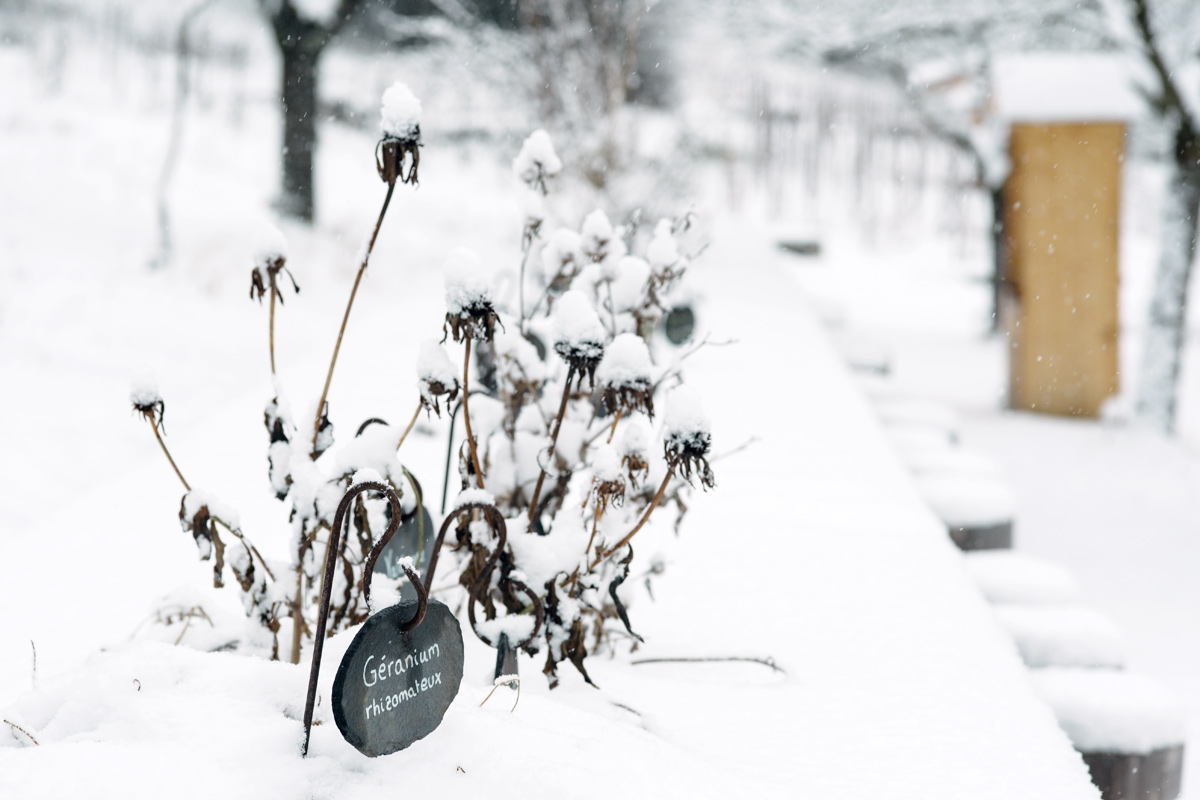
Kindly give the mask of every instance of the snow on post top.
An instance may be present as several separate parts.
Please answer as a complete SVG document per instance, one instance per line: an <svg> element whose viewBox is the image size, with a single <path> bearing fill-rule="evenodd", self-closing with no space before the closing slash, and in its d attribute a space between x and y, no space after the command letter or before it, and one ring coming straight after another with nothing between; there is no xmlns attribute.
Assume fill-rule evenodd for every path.
<svg viewBox="0 0 1200 800"><path fill-rule="evenodd" d="M598 447L594 452L591 458L591 465L595 479L601 482L617 482L622 479L621 458L613 446L605 444Z"/></svg>
<svg viewBox="0 0 1200 800"><path fill-rule="evenodd" d="M1130 119L1145 114L1145 104L1136 92L1134 68L1126 59L1102 53L1026 53L1001 55L994 59L992 69L995 107L1001 119L1012 121L1051 122L1092 122Z"/></svg>
<svg viewBox="0 0 1200 800"><path fill-rule="evenodd" d="M491 283L485 273L481 262L477 254L465 247L458 247L453 250L444 265L444 270L447 311L454 315L459 315L483 305L491 303Z"/></svg>
<svg viewBox="0 0 1200 800"><path fill-rule="evenodd" d="M421 102L404 83L396 82L383 94L381 110L381 130L384 137L400 139L420 140L420 129L419 120L421 113Z"/></svg>
<svg viewBox="0 0 1200 800"><path fill-rule="evenodd" d="M519 153L513 163L514 174L518 179L532 187L544 190L544 178L556 176L562 170L562 163L555 151L548 133L540 128L526 138Z"/></svg>
<svg viewBox="0 0 1200 800"><path fill-rule="evenodd" d="M299 16L306 20L330 27L336 21L339 4L339 0L292 0L292 4Z"/></svg>

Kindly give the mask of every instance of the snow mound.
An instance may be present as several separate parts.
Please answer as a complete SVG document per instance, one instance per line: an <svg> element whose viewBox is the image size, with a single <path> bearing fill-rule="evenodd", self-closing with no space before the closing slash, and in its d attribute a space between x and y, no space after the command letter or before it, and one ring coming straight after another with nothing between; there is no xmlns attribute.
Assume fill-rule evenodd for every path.
<svg viewBox="0 0 1200 800"><path fill-rule="evenodd" d="M1034 670L1031 675L1036 690L1054 711L1060 725L1081 753L1146 754L1158 749L1184 744L1185 724L1179 700L1164 686L1148 678L1116 671L1062 668Z"/></svg>
<svg viewBox="0 0 1200 800"><path fill-rule="evenodd" d="M277 258L286 259L288 249L285 235L274 225L266 222L256 230L251 252L253 263L257 266L263 266L268 265Z"/></svg>
<svg viewBox="0 0 1200 800"><path fill-rule="evenodd" d="M993 550L989 551L972 551L964 554L964 563L968 572L988 601L994 603L1018 603L1031 605L1045 603L1067 603L1076 601L1082 596L1078 581L1066 570L1052 563L1011 550Z"/></svg>
<svg viewBox="0 0 1200 800"><path fill-rule="evenodd" d="M708 417L703 411L698 394L689 386L683 385L674 389L668 396L668 402L664 425L664 436L686 438L702 435L706 437L711 434L711 425Z"/></svg>
<svg viewBox="0 0 1200 800"><path fill-rule="evenodd" d="M427 385L436 383L448 388L457 386L458 372L445 350L435 339L425 339L421 343L416 366L418 379L422 386L421 390L423 395L427 393Z"/></svg>
<svg viewBox="0 0 1200 800"><path fill-rule="evenodd" d="M561 346L576 350L592 351L603 347L606 336L606 332L595 311L582 292L574 290L565 293L556 301L552 317L553 333L556 350Z"/></svg>
<svg viewBox="0 0 1200 800"><path fill-rule="evenodd" d="M1119 630L1107 617L1091 609L1079 606L1001 604L994 608L998 620L1013 638L1024 661L1029 668L1062 667L1120 668L1125 665L1124 648Z"/></svg>
<svg viewBox="0 0 1200 800"><path fill-rule="evenodd" d="M950 527L984 527L1012 521L1016 508L1016 500L1010 489L998 481L975 477L940 475L926 475L917 477L919 489L941 519Z"/></svg>
<svg viewBox="0 0 1200 800"><path fill-rule="evenodd" d="M920 426L925 426L952 432L961 429L961 419L953 409L942 403L912 398L894 398L881 400L876 403L876 410L881 420L889 426L906 424Z"/></svg>

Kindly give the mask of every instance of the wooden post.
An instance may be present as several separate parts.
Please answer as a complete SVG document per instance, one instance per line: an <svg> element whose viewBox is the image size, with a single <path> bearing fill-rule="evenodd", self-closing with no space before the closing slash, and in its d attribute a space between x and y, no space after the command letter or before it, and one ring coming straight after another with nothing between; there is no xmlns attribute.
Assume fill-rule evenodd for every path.
<svg viewBox="0 0 1200 800"><path fill-rule="evenodd" d="M1004 223L1008 258L1007 271L1012 306L1006 313L1011 341L1010 374L1010 404L1013 408L1060 415L1096 417L1104 400L1118 389L1118 278L1120 187L1125 125L1117 121L1079 124L1014 124L1010 136L1012 171L1005 186Z"/></svg>

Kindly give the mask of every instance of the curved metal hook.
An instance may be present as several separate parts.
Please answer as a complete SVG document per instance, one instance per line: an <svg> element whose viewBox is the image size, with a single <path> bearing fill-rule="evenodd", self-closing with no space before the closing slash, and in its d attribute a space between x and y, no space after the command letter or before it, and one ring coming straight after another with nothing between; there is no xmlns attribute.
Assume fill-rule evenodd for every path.
<svg viewBox="0 0 1200 800"><path fill-rule="evenodd" d="M426 578L426 592L431 588L439 553L450 524L462 514L474 510L480 510L499 539L497 545L485 563L469 592L468 615L474 634L491 648L497 646L476 629L474 606L486 591L490 581L491 573L505 548L507 540L507 530L503 516L493 504L477 503L468 503L453 509L443 522L433 546ZM535 625L530 635L514 647L524 647L533 641L543 624L544 612L540 598L521 581L510 577L508 582L527 595L535 609Z"/></svg>
<svg viewBox="0 0 1200 800"><path fill-rule="evenodd" d="M378 554L400 527L402 512L398 495L392 487L381 482L365 481L351 486L344 495L337 508L329 536L323 573L317 628L314 635L314 645L304 717L305 736L301 755L307 755L318 679L331 597L334 570L343 527L348 525L347 516L350 506L356 497L368 491L383 493L388 500L392 511L392 519L380 542L373 547L369 560L368 570L364 575L364 593L369 600L370 573ZM410 630L420 624L426 609L427 593L418 590L419 602L416 616L402 626L401 630ZM419 578L406 568L406 572L415 585L419 585Z"/></svg>

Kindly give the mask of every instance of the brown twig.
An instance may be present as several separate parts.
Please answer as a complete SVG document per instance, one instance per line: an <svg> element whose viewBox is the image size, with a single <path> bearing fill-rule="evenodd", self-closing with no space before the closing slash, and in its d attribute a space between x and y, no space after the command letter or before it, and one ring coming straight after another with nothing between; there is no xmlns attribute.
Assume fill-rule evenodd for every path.
<svg viewBox="0 0 1200 800"><path fill-rule="evenodd" d="M36 745L40 744L34 736L20 726L4 718L3 722L26 736Z"/></svg>
<svg viewBox="0 0 1200 800"><path fill-rule="evenodd" d="M410 421L397 442L396 449L398 451L413 428L422 408L422 404L419 402Z"/></svg>
<svg viewBox="0 0 1200 800"><path fill-rule="evenodd" d="M355 279L338 334L321 397L316 409L310 457L315 461L322 416L344 334L360 282L368 265L371 254L394 190L395 183L389 183L382 207Z"/></svg>
<svg viewBox="0 0 1200 800"><path fill-rule="evenodd" d="M546 458L548 463L554 456L557 440L570 396L570 388L574 373L574 366L568 366L568 370L558 413L556 417L554 430L551 437L551 441ZM546 466L542 465L529 506L528 517L531 526L536 515L537 503L547 475Z"/></svg>
<svg viewBox="0 0 1200 800"><path fill-rule="evenodd" d="M271 371L273 376L276 374L275 353L275 339L274 332L276 297L277 292L276 285L276 275L272 270L267 270L270 286L269 317L269 346Z"/></svg>
<svg viewBox="0 0 1200 800"><path fill-rule="evenodd" d="M469 393L469 370L470 362L471 338L469 334L465 339L465 350L462 406L469 450L476 477L478 488L484 489L483 476L478 457L474 438L471 427L468 404Z"/></svg>
<svg viewBox="0 0 1200 800"><path fill-rule="evenodd" d="M182 475L178 467L174 461L163 439L155 422L152 418L148 418L155 436L161 448L168 460L175 473L187 491L191 492L191 487Z"/></svg>
<svg viewBox="0 0 1200 800"><path fill-rule="evenodd" d="M589 571L595 568L614 553L627 544L644 525L661 500L670 481L674 477L675 463L669 463L667 472L657 492L641 518L632 530L615 545L607 550L603 555L598 555L596 560L589 566Z"/></svg>
<svg viewBox="0 0 1200 800"><path fill-rule="evenodd" d="M668 658L652 658L636 660L629 662L634 665L653 663L691 663L714 662L742 662L762 664L783 675L788 673L776 664L773 658L763 658L730 656L728 657L690 657Z"/></svg>
<svg viewBox="0 0 1200 800"><path fill-rule="evenodd" d="M608 444L611 444L614 437L617 426L622 416L623 409L617 409L614 420L611 427L607 441Z"/></svg>
<svg viewBox="0 0 1200 800"><path fill-rule="evenodd" d="M480 704L480 708L489 700L494 693L496 689L503 685L510 686L515 683L516 693L516 699L510 713L514 711L519 702L520 694L520 680L518 676L512 676L516 679L511 681L496 682L488 694Z"/></svg>

